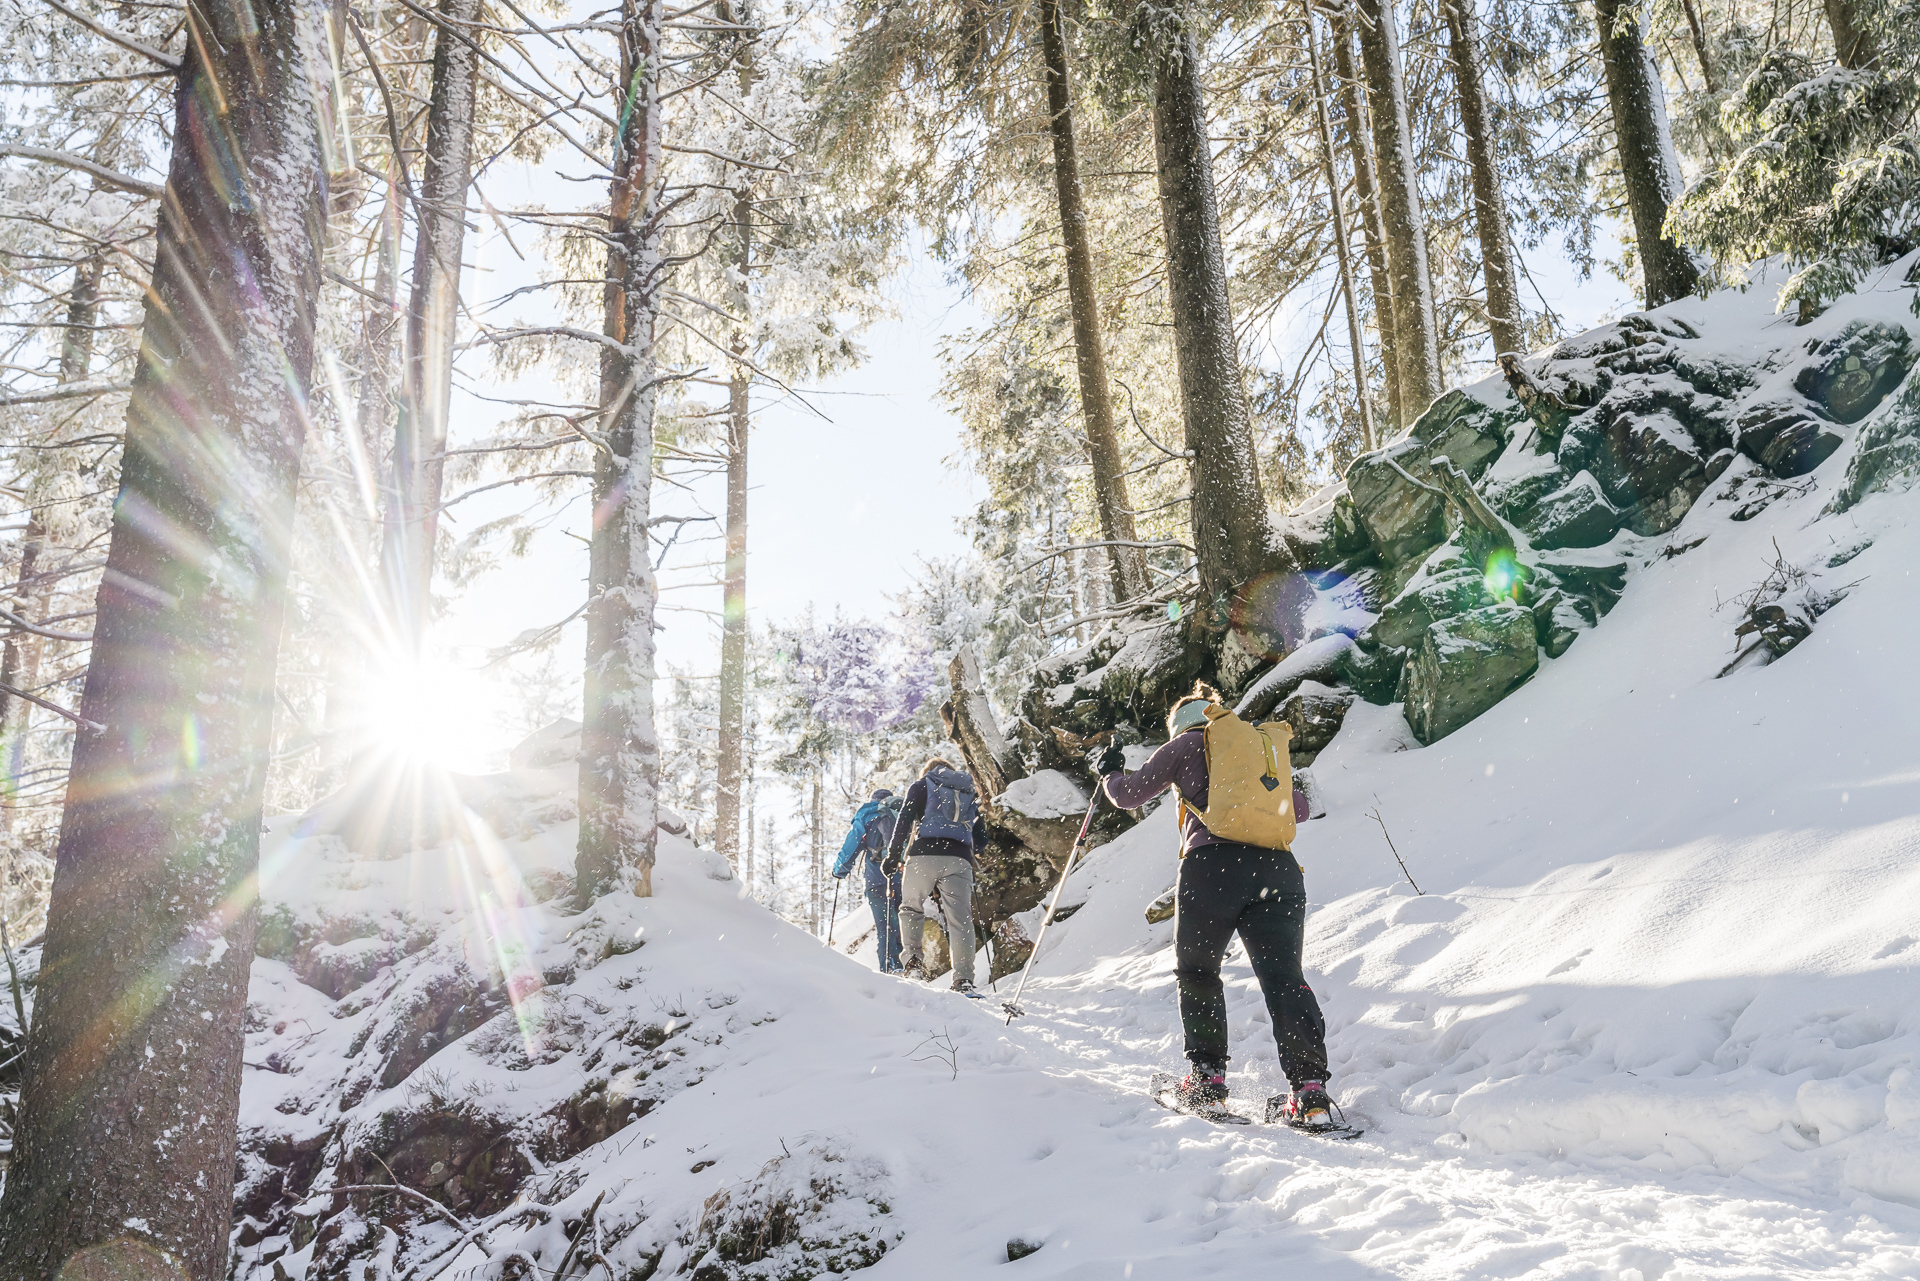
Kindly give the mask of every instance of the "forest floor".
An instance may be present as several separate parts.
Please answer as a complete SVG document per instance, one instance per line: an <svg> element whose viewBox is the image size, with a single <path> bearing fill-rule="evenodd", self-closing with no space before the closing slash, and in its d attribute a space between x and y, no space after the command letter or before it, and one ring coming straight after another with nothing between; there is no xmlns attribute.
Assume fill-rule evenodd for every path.
<svg viewBox="0 0 1920 1281"><path fill-rule="evenodd" d="M519 1008L438 1051L403 1083L340 1099L380 1003L410 980L404 962L336 1005L272 960L257 961L249 1065L280 1057L294 1071L248 1071L244 1124L258 1134L347 1121L348 1145L425 1088L537 1127L584 1088L642 1092L657 1103L609 1139L538 1173L534 1187L576 1219L596 1197L609 1262L662 1276L795 1277L878 1258L871 1276L1266 1277L1302 1265L1315 1277L1711 1279L1920 1276L1920 682L1913 673L1920 628L1920 492L1877 495L1843 516L1822 516L1823 485L1845 454L1800 486L1764 482L1739 463L1670 535L1614 543L1638 564L1617 609L1518 692L1450 738L1419 748L1396 709L1359 704L1312 771L1328 815L1304 825L1296 847L1310 885L1306 971L1329 1016L1333 1092L1366 1136L1340 1143L1265 1126L1222 1127L1161 1109L1144 1094L1152 1072L1181 1069L1169 922L1149 926L1142 911L1175 877L1171 814L1164 808L1076 870L1014 1024L985 1002L874 973L870 946L830 949L746 898L715 857L666 837L651 900L615 896L578 915L478 892L565 868L574 827L372 864L282 826L269 853L266 896L312 918L399 912L457 953L548 976ZM1828 607L1798 649L1725 675L1748 594L1772 578ZM1236 1103L1251 1110L1283 1087L1259 990L1236 943L1227 963ZM510 1239L544 1262L565 1244L554 1225L498 1231L493 1261L471 1249L450 1275L494 1276ZM520 780L528 808L567 786L558 772ZM630 936L640 949L601 957L591 940ZM1382 823L1425 893L1416 895L1387 847ZM279 1259L299 1278L312 1246ZM1041 1247L1009 1265L1010 1240Z"/></svg>

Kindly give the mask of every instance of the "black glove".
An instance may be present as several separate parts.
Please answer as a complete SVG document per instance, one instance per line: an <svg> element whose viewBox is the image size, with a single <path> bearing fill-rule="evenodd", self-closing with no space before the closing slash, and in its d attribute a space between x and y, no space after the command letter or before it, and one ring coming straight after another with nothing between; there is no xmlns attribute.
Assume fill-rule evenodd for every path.
<svg viewBox="0 0 1920 1281"><path fill-rule="evenodd" d="M890 876L898 874L904 866L904 860L890 858L882 863L882 870L885 875Z"/></svg>
<svg viewBox="0 0 1920 1281"><path fill-rule="evenodd" d="M1124 751L1117 745L1109 745L1099 756L1096 766L1096 772L1103 779L1113 774L1124 772L1126 768Z"/></svg>

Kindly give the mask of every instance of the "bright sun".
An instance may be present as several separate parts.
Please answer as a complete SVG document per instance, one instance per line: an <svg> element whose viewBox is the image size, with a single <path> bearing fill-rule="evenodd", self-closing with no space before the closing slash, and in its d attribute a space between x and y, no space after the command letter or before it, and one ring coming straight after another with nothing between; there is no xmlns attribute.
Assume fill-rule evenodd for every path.
<svg viewBox="0 0 1920 1281"><path fill-rule="evenodd" d="M367 673L357 717L360 738L372 750L388 753L410 762L449 765L465 755L471 743L466 740L477 710L474 682L453 669L452 664L392 664Z"/></svg>

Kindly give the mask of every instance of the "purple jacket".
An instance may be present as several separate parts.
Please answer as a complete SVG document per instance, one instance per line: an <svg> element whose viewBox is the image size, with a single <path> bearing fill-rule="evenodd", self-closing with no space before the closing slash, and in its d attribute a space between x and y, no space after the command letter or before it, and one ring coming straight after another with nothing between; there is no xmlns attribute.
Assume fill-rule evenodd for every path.
<svg viewBox="0 0 1920 1281"><path fill-rule="evenodd" d="M1203 727L1196 727L1178 735L1157 750L1137 772L1111 774L1103 781L1108 798L1121 809L1137 809L1172 786L1186 803L1181 815L1182 854L1209 844L1233 844L1208 830L1198 816L1208 805L1208 782ZM1303 821L1308 816L1303 794L1296 788L1293 792L1296 818Z"/></svg>

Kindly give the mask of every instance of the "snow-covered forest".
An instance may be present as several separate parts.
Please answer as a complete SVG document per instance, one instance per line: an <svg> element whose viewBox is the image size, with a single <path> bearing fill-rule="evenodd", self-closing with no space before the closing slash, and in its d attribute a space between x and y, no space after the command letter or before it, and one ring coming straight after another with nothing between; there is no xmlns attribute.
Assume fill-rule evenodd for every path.
<svg viewBox="0 0 1920 1281"><path fill-rule="evenodd" d="M364 0L0 0L0 642L0 1281L645 1281L879 1276L1605 1278L1920 1277L1920 586L1920 12L1907 0L1232 0ZM1197 681L1246 722L1288 726L1265 780L1306 884L1294 982L1324 1016L1325 1065L1306 1089L1254 935L1224 945L1225 1101L1211 1111L1154 1083L1196 1052L1187 852L1206 801L1116 806L1103 781L1154 760ZM876 788L904 794L936 757L970 778L986 841L961 834L970 901L911 937L901 975L841 841ZM1280 1125L1272 1108L1321 1088L1352 1130Z"/></svg>

